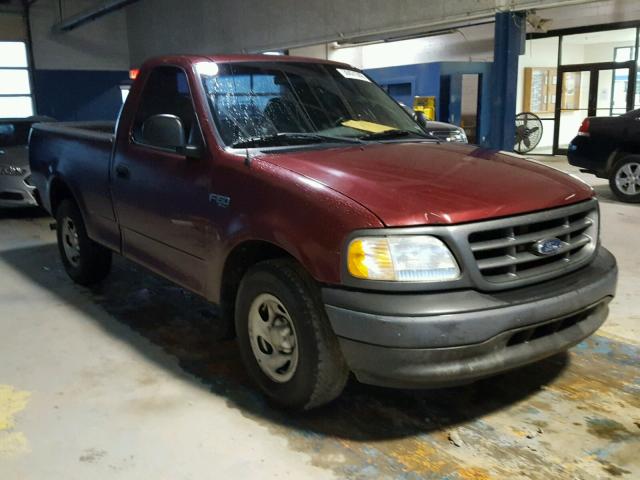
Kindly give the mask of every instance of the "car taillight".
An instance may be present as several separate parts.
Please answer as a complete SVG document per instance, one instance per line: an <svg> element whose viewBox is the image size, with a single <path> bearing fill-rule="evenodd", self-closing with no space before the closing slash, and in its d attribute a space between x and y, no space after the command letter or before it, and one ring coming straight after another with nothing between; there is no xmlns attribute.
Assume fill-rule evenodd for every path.
<svg viewBox="0 0 640 480"><path fill-rule="evenodd" d="M590 136L589 127L590 129L590 120L589 118L585 118L582 123L580 127L578 132L578 136Z"/></svg>

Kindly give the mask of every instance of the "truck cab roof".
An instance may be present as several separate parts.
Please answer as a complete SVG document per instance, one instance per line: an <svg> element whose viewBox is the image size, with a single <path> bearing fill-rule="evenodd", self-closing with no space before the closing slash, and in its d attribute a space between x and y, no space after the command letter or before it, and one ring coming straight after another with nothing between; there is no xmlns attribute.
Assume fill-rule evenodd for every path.
<svg viewBox="0 0 640 480"><path fill-rule="evenodd" d="M271 62L294 63L319 63L337 66L352 69L355 68L345 63L322 59L306 57L282 55L248 54L235 54L233 55L176 55L152 57L144 62L143 69L151 68L162 65L192 65L201 62L229 63L252 62Z"/></svg>

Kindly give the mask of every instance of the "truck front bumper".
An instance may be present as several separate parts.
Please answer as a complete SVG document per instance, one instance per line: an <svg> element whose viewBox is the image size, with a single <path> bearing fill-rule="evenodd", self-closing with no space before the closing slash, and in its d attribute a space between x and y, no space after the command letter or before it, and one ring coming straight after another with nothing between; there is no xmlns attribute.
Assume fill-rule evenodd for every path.
<svg viewBox="0 0 640 480"><path fill-rule="evenodd" d="M602 325L608 315L608 304L615 294L617 279L617 269L614 257L601 246L594 261L584 268L547 282L516 289L490 293L471 290L415 294L393 293L375 293L329 288L322 289L325 307L332 326L339 339L342 351L350 368L362 383L403 388L439 387L467 383L537 361L568 349L593 333Z"/></svg>

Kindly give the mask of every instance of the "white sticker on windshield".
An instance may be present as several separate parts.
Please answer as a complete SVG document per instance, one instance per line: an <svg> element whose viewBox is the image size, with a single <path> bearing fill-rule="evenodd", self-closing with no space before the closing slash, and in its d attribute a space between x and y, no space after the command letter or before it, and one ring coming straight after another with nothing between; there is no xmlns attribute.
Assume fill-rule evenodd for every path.
<svg viewBox="0 0 640 480"><path fill-rule="evenodd" d="M370 82L370 81L365 75L360 72L355 71L353 70L343 69L337 68L337 70L342 76L346 78L359 80L363 81Z"/></svg>

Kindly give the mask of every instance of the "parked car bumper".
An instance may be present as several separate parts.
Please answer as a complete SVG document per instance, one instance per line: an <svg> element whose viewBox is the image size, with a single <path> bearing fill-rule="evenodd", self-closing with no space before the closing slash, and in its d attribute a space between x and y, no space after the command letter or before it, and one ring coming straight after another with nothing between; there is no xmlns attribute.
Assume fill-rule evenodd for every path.
<svg viewBox="0 0 640 480"><path fill-rule="evenodd" d="M577 136L569 144L567 152L567 157L569 164L575 166L599 176L606 176L607 160L612 150L601 145L594 145L590 137L582 136Z"/></svg>
<svg viewBox="0 0 640 480"><path fill-rule="evenodd" d="M323 294L326 310L348 364L358 379L364 383L403 388L438 387L467 383L537 361L568 349L596 331L607 318L609 303L616 291L617 268L614 256L601 247L594 261L586 267L551 281L518 289L487 293L472 290L416 294L371 293L325 288Z"/></svg>
<svg viewBox="0 0 640 480"><path fill-rule="evenodd" d="M37 206L38 204L36 191L35 187L29 184L29 179L30 175L28 172L21 175L0 175L0 208L22 207Z"/></svg>

